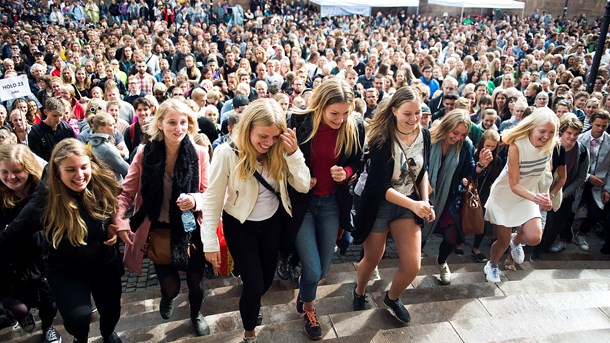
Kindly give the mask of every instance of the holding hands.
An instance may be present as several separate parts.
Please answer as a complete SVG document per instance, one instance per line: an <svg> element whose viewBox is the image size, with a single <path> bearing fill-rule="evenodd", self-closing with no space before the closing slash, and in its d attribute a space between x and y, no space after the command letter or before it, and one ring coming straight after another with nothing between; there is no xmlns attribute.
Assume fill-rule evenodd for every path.
<svg viewBox="0 0 610 343"><path fill-rule="evenodd" d="M435 213L432 205L426 201L416 201L411 209L417 216L429 222L431 222L435 220Z"/></svg>
<svg viewBox="0 0 610 343"><path fill-rule="evenodd" d="M538 193L534 195L534 197L533 201L540 206L541 210L546 211L548 211L552 209L552 203L549 194L543 193Z"/></svg>
<svg viewBox="0 0 610 343"><path fill-rule="evenodd" d="M284 132L280 135L284 143L284 146L286 151L288 155L291 155L298 150L298 145L296 133L296 129L294 128L290 129L290 128L285 132Z"/></svg>

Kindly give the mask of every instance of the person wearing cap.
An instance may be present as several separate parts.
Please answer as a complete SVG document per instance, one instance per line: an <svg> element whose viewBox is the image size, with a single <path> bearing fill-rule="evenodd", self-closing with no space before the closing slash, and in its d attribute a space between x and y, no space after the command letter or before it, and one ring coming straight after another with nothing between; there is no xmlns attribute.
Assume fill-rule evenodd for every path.
<svg viewBox="0 0 610 343"><path fill-rule="evenodd" d="M251 103L247 96L243 94L242 90L236 90L236 96L231 100L225 102L225 104L229 103L232 104L233 109L226 112L222 114L221 121L221 130L224 134L228 133L228 127L227 129L228 121L229 117L236 113L239 114Z"/></svg>
<svg viewBox="0 0 610 343"><path fill-rule="evenodd" d="M421 105L421 113L420 124L422 128L426 128L426 129L430 128L431 121L432 117L432 114L430 108L426 104L422 102Z"/></svg>

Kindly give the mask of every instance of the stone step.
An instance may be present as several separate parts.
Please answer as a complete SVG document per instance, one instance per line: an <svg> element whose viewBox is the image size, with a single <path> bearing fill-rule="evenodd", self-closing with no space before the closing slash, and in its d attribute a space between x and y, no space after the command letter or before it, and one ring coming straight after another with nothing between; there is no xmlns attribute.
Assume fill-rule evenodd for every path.
<svg viewBox="0 0 610 343"><path fill-rule="evenodd" d="M178 319L165 323L156 312L154 318L149 318L148 313L140 316L140 320L136 322L121 321L116 328L124 342L133 342L156 341L160 342L181 340L187 338L192 338L198 342L217 342L230 341L234 339L240 339L243 334L242 322L239 311L231 311L205 317L211 329L211 335L206 337L194 337L190 319ZM297 330L303 331L301 315L297 313L293 303L268 306L263 308L264 324L262 328L269 327L272 332L293 332ZM317 311L321 314L336 313L351 311L351 298L342 296L323 298L316 302ZM334 333L327 315L321 315L320 320L323 330L333 337ZM286 340L264 340L260 341L281 342ZM176 311L173 318L185 318L176 316ZM133 316L135 320L139 316ZM91 323L93 327L97 323Z"/></svg>
<svg viewBox="0 0 610 343"><path fill-rule="evenodd" d="M534 294L551 292L596 291L607 291L610 287L610 273L609 264L603 261L562 261L524 262L517 271L503 272L502 282L494 285L485 282L482 271L482 263L457 263L462 257L455 257L451 267L454 272L453 283L449 286L442 286L435 275L438 271L435 260L428 259L432 264L423 265L418 276L401 297L405 303L409 304L519 294ZM123 317L119 325L129 317L147 315L140 325L154 325L158 323L165 323L158 314L158 298L160 294L158 288L123 295ZM350 303L355 279L355 263L341 263L333 266L330 274L320 282L319 297L334 296L347 296ZM207 298L202 310L205 316L220 314L224 312L237 311L241 285L233 285L238 279L231 279L229 285L206 290ZM293 307L295 298L298 292L289 281L276 280L268 293L262 300L264 306L268 306L284 304ZM382 293L389 288L392 276L396 269L397 260L382 260L380 264L380 272L382 279L369 283L368 294ZM174 318L184 318L188 318L187 289L183 284L183 290L177 299ZM0 341L7 341L24 336L29 337L37 336L5 329L0 332ZM98 334L94 323L91 330L91 335ZM94 314L91 321L97 321L99 316ZM553 267L565 267L565 269L544 269ZM63 327L57 325L58 330L63 334ZM55 323L62 324L59 315ZM580 269L585 267L598 269ZM227 284L223 280L220 285Z"/></svg>
<svg viewBox="0 0 610 343"><path fill-rule="evenodd" d="M576 333L584 330L610 330L610 318L598 308L588 308L586 309L573 309L555 312L547 311L535 313L523 313L495 318L478 318L450 321L453 328L464 342L482 342L515 340L531 342L537 337L560 336L564 334ZM586 342L594 342L593 340L585 339ZM607 338L603 341L608 342Z"/></svg>
<svg viewBox="0 0 610 343"><path fill-rule="evenodd" d="M610 329L610 320L598 307L610 307L610 291L593 291L589 292L569 292L499 296L408 304L407 307L412 315L412 321L409 326L424 324L447 322L459 322L476 318L492 321L501 318L522 315L533 318L546 316L550 312L562 313L577 312L587 309L594 309L607 318ZM383 293L369 293L371 309L357 312L351 311L351 298L346 296L325 298L316 303L321 323L325 323L326 316L332 324L332 332L327 332L326 338L359 335L380 330L399 328L403 325L391 315L390 311L382 304ZM273 323L260 328L261 335L269 329L275 335L285 334L284 338L297 337L291 341L299 342L302 329L302 324L292 304L280 304L264 308L265 323ZM136 342L146 340L151 335L163 341L172 341L193 335L189 320L175 320L177 321L132 329L121 334L129 340ZM195 339L205 342L232 341L239 338L243 332L238 311L206 316L212 332L212 336ZM128 324L120 323L117 330L121 331ZM276 323L287 323L285 327L278 327ZM261 336L261 341L267 341Z"/></svg>
<svg viewBox="0 0 610 343"><path fill-rule="evenodd" d="M233 297L238 296L241 292L241 288L232 293L228 293L230 290L235 289L235 286L241 287L242 283L240 277L220 277L212 279L204 279L206 297L214 295L225 294L226 297ZM152 298L160 297L160 289L158 285L154 285L143 290L139 290L136 292L124 293L122 297L122 304L126 305L132 302L137 302ZM331 264L329 275L337 273L353 273L355 276L356 267L352 262L347 263ZM298 285L288 280L280 280L276 274L270 292L277 290L288 290L297 288ZM181 293L186 293L188 289L185 282L181 282Z"/></svg>

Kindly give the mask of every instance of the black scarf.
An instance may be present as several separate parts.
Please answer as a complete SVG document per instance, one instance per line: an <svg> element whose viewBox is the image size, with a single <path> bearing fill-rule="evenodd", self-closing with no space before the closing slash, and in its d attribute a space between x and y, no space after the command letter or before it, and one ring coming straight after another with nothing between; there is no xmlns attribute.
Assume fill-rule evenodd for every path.
<svg viewBox="0 0 610 343"><path fill-rule="evenodd" d="M182 213L177 205L176 201L181 193L194 193L199 192L199 165L198 156L195 148L187 136L180 144L174 170L174 174L169 207L169 216L171 231L171 249L172 265L184 269L188 264L188 249L191 235L185 232L183 226L181 218ZM150 141L144 148L144 153L142 165L142 179L141 194L143 201L139 210L131 217L130 222L132 229L138 228L146 216L153 223L158 220L163 198L163 180L166 162L166 150L164 141ZM193 237L197 238L199 234L194 232Z"/></svg>

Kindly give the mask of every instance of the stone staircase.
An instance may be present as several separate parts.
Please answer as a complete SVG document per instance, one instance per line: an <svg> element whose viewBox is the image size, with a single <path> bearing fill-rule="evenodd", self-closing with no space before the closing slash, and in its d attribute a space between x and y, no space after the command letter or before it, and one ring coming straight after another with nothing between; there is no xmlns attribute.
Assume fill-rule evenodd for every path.
<svg viewBox="0 0 610 343"><path fill-rule="evenodd" d="M544 262L526 262L513 271L502 272L502 283L494 284L486 283L482 272L483 264L474 262L472 257L450 256L449 263L453 273L452 285L442 286L437 278L438 270L434 258L423 258L421 272L401 297L412 315L412 322L405 325L394 318L382 302L384 293L388 288L398 259L383 259L379 267L381 280L371 281L367 290L369 302L365 311L353 312L351 306L356 267L354 262L333 264L330 273L320 284L316 306L324 334L323 340L334 343L381 342L570 342L610 342L610 257L592 253L577 254L565 253L557 255L544 255ZM206 296L202 311L211 328L211 336L195 337L190 323L186 288L176 299L174 314L170 320L163 320L158 313L159 289L155 286L122 295L122 316L116 330L125 342L240 342L243 334L238 308L241 285L237 277L205 280ZM277 279L262 300L263 325L256 329L260 342L310 342L303 332L303 323L295 308L297 292L291 282ZM40 328L28 335L20 329L7 328L0 331L0 342L41 342ZM89 341L99 342L98 315L93 315ZM66 342L71 342L71 337L64 331L59 315L55 325Z"/></svg>

